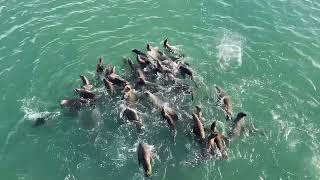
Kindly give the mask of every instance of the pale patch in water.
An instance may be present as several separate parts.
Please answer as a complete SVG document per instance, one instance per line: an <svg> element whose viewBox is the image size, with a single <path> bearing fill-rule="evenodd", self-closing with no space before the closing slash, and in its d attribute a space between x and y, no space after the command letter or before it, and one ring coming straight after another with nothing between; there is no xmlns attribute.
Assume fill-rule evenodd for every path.
<svg viewBox="0 0 320 180"><path fill-rule="evenodd" d="M273 120L276 120L280 118L280 115L278 114L273 110L271 110L271 112Z"/></svg>
<svg viewBox="0 0 320 180"><path fill-rule="evenodd" d="M217 47L218 52L217 53L218 62L221 68L224 69L237 68L241 66L242 64L242 59L243 41L241 37L233 35L227 34L226 33L220 43Z"/></svg>
<svg viewBox="0 0 320 180"><path fill-rule="evenodd" d="M66 180L75 180L75 179L74 175L70 174L69 174L63 179Z"/></svg>
<svg viewBox="0 0 320 180"><path fill-rule="evenodd" d="M0 13L2 13L2 10L5 8L7 8L7 6L0 6Z"/></svg>
<svg viewBox="0 0 320 180"><path fill-rule="evenodd" d="M22 102L21 111L23 111L25 115L24 116L25 119L28 120L34 120L40 117L42 117L50 115L50 114L54 116L58 116L60 113L61 112L57 112L39 111L38 107L42 107L46 105L35 97L30 98L32 99L25 99L19 100Z"/></svg>
<svg viewBox="0 0 320 180"><path fill-rule="evenodd" d="M312 158L312 163L315 168L315 170L318 174L319 177L320 175L320 161L319 157L315 156Z"/></svg>

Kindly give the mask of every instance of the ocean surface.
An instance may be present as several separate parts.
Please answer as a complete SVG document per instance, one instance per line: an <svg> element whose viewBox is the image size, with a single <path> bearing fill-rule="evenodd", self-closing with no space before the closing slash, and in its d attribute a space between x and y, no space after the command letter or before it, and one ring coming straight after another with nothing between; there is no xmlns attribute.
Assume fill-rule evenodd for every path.
<svg viewBox="0 0 320 180"><path fill-rule="evenodd" d="M69 180L144 179L143 171L138 166L136 148L139 142L146 142L153 146L157 154L154 164L152 177L147 179L189 180L224 179L230 180L247 179L251 180L280 179L320 179L320 125L319 120L320 108L320 1L312 0L244 0L238 1L216 0L86 0L82 1L68 0L0 0L0 180ZM265 137L255 134L241 136L230 145L228 160L198 160L200 146L195 142L188 119L181 120L175 141L157 112L148 108L139 110L146 124L146 131L140 135L132 125L121 121L121 96L111 97L105 95L102 103L92 108L84 108L77 114L72 114L58 105L61 99L77 97L73 90L81 85L79 75L84 74L96 84L95 71L99 56L104 57L106 63L115 65L120 75L130 74L129 68L122 58L136 58L130 49L137 48L145 51L147 42L162 49L162 43L165 38L169 38L170 43L179 46L195 73L195 79L199 85L195 90L195 98L194 102L181 94L163 95L178 110L188 108L193 111L195 105L200 104L203 108L206 125L210 125L213 120L219 120L222 127L226 124L223 112L215 105L216 99L214 84L221 86L232 97L235 113L242 111L248 113L247 122L267 132ZM41 127L33 127L34 119L50 114L48 121ZM183 103L175 104L175 99L184 98ZM97 91L104 95L104 88L100 85Z"/></svg>

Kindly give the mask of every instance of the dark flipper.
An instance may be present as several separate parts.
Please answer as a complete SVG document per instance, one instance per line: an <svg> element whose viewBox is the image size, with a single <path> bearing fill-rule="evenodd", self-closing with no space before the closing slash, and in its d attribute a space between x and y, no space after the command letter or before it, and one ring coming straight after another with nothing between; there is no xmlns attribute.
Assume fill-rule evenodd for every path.
<svg viewBox="0 0 320 180"><path fill-rule="evenodd" d="M165 39L163 44L164 48L167 48L167 44L168 38Z"/></svg>
<svg viewBox="0 0 320 180"><path fill-rule="evenodd" d="M127 59L127 61L129 65L132 70L135 70L135 68L133 63L131 59Z"/></svg>

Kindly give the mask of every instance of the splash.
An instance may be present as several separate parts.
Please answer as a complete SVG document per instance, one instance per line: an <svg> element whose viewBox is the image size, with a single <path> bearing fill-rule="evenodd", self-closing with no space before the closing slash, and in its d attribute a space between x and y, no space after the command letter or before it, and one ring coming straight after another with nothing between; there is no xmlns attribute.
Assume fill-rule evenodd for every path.
<svg viewBox="0 0 320 180"><path fill-rule="evenodd" d="M61 113L59 112L57 112L39 111L38 107L46 107L45 104L40 101L35 97L31 97L33 98L25 98L21 100L19 100L22 104L22 105L20 109L25 115L18 121L16 123L12 129L8 132L6 139L1 151L0 158L1 159L2 159L2 155L10 141L18 131L19 128L22 123L26 120L33 121L40 117L51 115L53 116L51 117L57 116Z"/></svg>
<svg viewBox="0 0 320 180"><path fill-rule="evenodd" d="M217 47L218 52L217 53L218 62L221 68L225 70L230 69L238 68L242 65L243 43L243 38L239 36L230 34L225 34L220 43Z"/></svg>
<svg viewBox="0 0 320 180"><path fill-rule="evenodd" d="M29 99L27 98L25 98L19 101L23 104L22 105L21 108L20 108L23 113L24 111L24 119L29 120L34 120L40 117L42 117L50 115L56 116L60 114L60 112L50 112L45 110L40 112L39 107L46 107L46 104L42 102L37 98L35 97L33 97Z"/></svg>

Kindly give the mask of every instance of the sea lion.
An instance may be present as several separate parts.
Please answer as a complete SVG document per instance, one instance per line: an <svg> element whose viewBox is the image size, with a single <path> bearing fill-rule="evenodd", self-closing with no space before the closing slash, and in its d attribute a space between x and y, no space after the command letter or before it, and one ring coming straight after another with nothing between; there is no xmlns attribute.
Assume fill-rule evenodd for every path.
<svg viewBox="0 0 320 180"><path fill-rule="evenodd" d="M136 110L132 108L127 107L124 111L123 114L129 121L140 121L140 119Z"/></svg>
<svg viewBox="0 0 320 180"><path fill-rule="evenodd" d="M197 115L199 119L202 123L203 125L204 123L204 119L202 115L203 115L202 112L202 108L198 105L197 104L195 114Z"/></svg>
<svg viewBox="0 0 320 180"><path fill-rule="evenodd" d="M128 58L127 61L128 65L130 66L131 70L135 71L136 69L135 65L134 64L131 59Z"/></svg>
<svg viewBox="0 0 320 180"><path fill-rule="evenodd" d="M225 91L218 86L215 86L215 88L217 92L218 97L217 100L218 105L221 107L226 114L226 120L231 120L233 116L233 109L232 102L230 96L227 95Z"/></svg>
<svg viewBox="0 0 320 180"><path fill-rule="evenodd" d="M88 77L83 76L85 75L80 75L80 77L83 83L83 87L82 85L83 89L88 90L90 90L94 87L93 86L87 78Z"/></svg>
<svg viewBox="0 0 320 180"><path fill-rule="evenodd" d="M212 125L211 123L211 129L210 127L211 132L216 132L217 130L216 129L216 125L217 121L213 121Z"/></svg>
<svg viewBox="0 0 320 180"><path fill-rule="evenodd" d="M146 79L144 74L142 70L139 68L137 69L138 77L138 83L145 84Z"/></svg>
<svg viewBox="0 0 320 180"><path fill-rule="evenodd" d="M137 58L137 61L141 67L143 69L147 67L148 65L152 64L148 58L148 57L143 56L138 54L136 60Z"/></svg>
<svg viewBox="0 0 320 180"><path fill-rule="evenodd" d="M135 49L132 49L132 53L133 52L138 55L142 56L146 58L149 58L146 56L148 55L144 53L139 50Z"/></svg>
<svg viewBox="0 0 320 180"><path fill-rule="evenodd" d="M159 60L156 60L156 65L157 63L156 69L158 72L163 73L171 73L172 75L172 71L168 68L162 65Z"/></svg>
<svg viewBox="0 0 320 180"><path fill-rule="evenodd" d="M194 81L193 70L190 68L182 64L179 66L179 70L182 76L188 75L190 78L190 79Z"/></svg>
<svg viewBox="0 0 320 180"><path fill-rule="evenodd" d="M168 57L162 52L157 48L153 47L149 44L147 44L147 54L155 60L164 61L164 60L168 60L170 58Z"/></svg>
<svg viewBox="0 0 320 180"><path fill-rule="evenodd" d="M38 127L44 125L48 119L52 118L54 115L54 113L47 113L49 114L41 115L43 116L37 118L33 121L34 123L33 122L33 127Z"/></svg>
<svg viewBox="0 0 320 180"><path fill-rule="evenodd" d="M231 131L229 135L232 138L239 137L241 134L245 129L245 117L248 115L245 113L242 112L238 113L236 118L233 121L233 123Z"/></svg>
<svg viewBox="0 0 320 180"><path fill-rule="evenodd" d="M103 73L104 69L104 61L102 57L99 58L99 63L97 64L96 71L98 73Z"/></svg>
<svg viewBox="0 0 320 180"><path fill-rule="evenodd" d="M216 155L216 152L217 146L215 142L215 138L214 140L215 137L211 135L209 135L209 138L208 136L206 146L204 150L206 151L204 152L212 155Z"/></svg>
<svg viewBox="0 0 320 180"><path fill-rule="evenodd" d="M137 56L137 60L139 64L143 66L142 68L146 67L147 65L151 64L151 62L147 54L140 51L141 50L133 49L132 52L134 52Z"/></svg>
<svg viewBox="0 0 320 180"><path fill-rule="evenodd" d="M195 113L192 113L193 121L193 132L195 135L198 140L199 138L199 140L201 143L204 142L205 138L205 135L204 126L200 119L199 118Z"/></svg>
<svg viewBox="0 0 320 180"><path fill-rule="evenodd" d="M178 116L175 111L171 108L167 106L163 106L161 109L161 113L162 117L166 120L170 128L175 129L176 129L176 121L178 121Z"/></svg>
<svg viewBox="0 0 320 180"><path fill-rule="evenodd" d="M136 110L132 108L127 107L124 111L123 114L123 116L127 118L129 121L134 123L139 130L141 130L143 126L142 121L142 120L139 116Z"/></svg>
<svg viewBox="0 0 320 180"><path fill-rule="evenodd" d="M137 70L138 75L138 79L137 80L136 85L135 87L137 88L144 87L149 90L156 91L162 90L163 88L159 85L157 83L151 82L147 80L146 80L145 76L143 72L139 67Z"/></svg>
<svg viewBox="0 0 320 180"><path fill-rule="evenodd" d="M107 77L111 74L116 74L116 71L115 66L108 65L105 70L105 77Z"/></svg>
<svg viewBox="0 0 320 180"><path fill-rule="evenodd" d="M90 103L91 102L87 99L82 98L78 98L76 99L62 100L60 103L61 106L64 107L68 107L72 109L73 110L79 111L81 107L88 106Z"/></svg>
<svg viewBox="0 0 320 180"><path fill-rule="evenodd" d="M165 61L161 61L161 63L162 65L167 67L168 68L169 68L173 75L174 73L174 75L178 74L179 70L179 64L180 64L182 63L177 63L173 61L169 60L163 60Z"/></svg>
<svg viewBox="0 0 320 180"><path fill-rule="evenodd" d="M89 99L93 100L96 99L96 94L95 94L92 92L88 90L82 89L77 88L76 90L75 88L75 93L76 91L79 95L81 97L85 99Z"/></svg>
<svg viewBox="0 0 320 180"><path fill-rule="evenodd" d="M103 79L104 84L105 88L109 91L110 95L114 95L115 93L115 89L113 83L107 80L108 79Z"/></svg>
<svg viewBox="0 0 320 180"><path fill-rule="evenodd" d="M143 73L142 69L143 69L140 65L136 64L134 64L132 60L128 58L127 61L127 62L134 74L136 76L139 78L140 77L144 79L145 79L144 73Z"/></svg>
<svg viewBox="0 0 320 180"><path fill-rule="evenodd" d="M155 156L155 155L152 151L150 146L148 144L144 144L140 143L139 144L137 148L137 152L139 165L140 166L142 165L143 168L145 173L145 176L148 177L152 175L152 166L153 160Z"/></svg>
<svg viewBox="0 0 320 180"><path fill-rule="evenodd" d="M206 148L208 153L215 155L215 149L218 148L221 153L223 159L228 159L228 157L227 148L225 144L225 139L227 138L221 134L217 132L212 132L209 136L207 142Z"/></svg>
<svg viewBox="0 0 320 180"><path fill-rule="evenodd" d="M180 51L180 49L174 46L169 44L168 42L168 38L166 38L163 43L164 48L171 53L177 55L179 57L183 57L183 55Z"/></svg>
<svg viewBox="0 0 320 180"><path fill-rule="evenodd" d="M107 79L115 85L123 87L124 86L127 84L130 84L127 81L115 73L115 67L113 67L110 71L108 75L107 74Z"/></svg>
<svg viewBox="0 0 320 180"><path fill-rule="evenodd" d="M123 91L124 91L123 99L125 99L128 104L130 104L135 103L138 99L135 91L131 85L127 85L125 86Z"/></svg>
<svg viewBox="0 0 320 180"><path fill-rule="evenodd" d="M146 85L146 80L145 76L143 72L139 67L137 70L138 75L137 84L138 86L142 86Z"/></svg>
<svg viewBox="0 0 320 180"><path fill-rule="evenodd" d="M144 93L147 97L150 102L159 109L162 108L163 104L164 104L157 96L153 94L149 91L145 91Z"/></svg>

